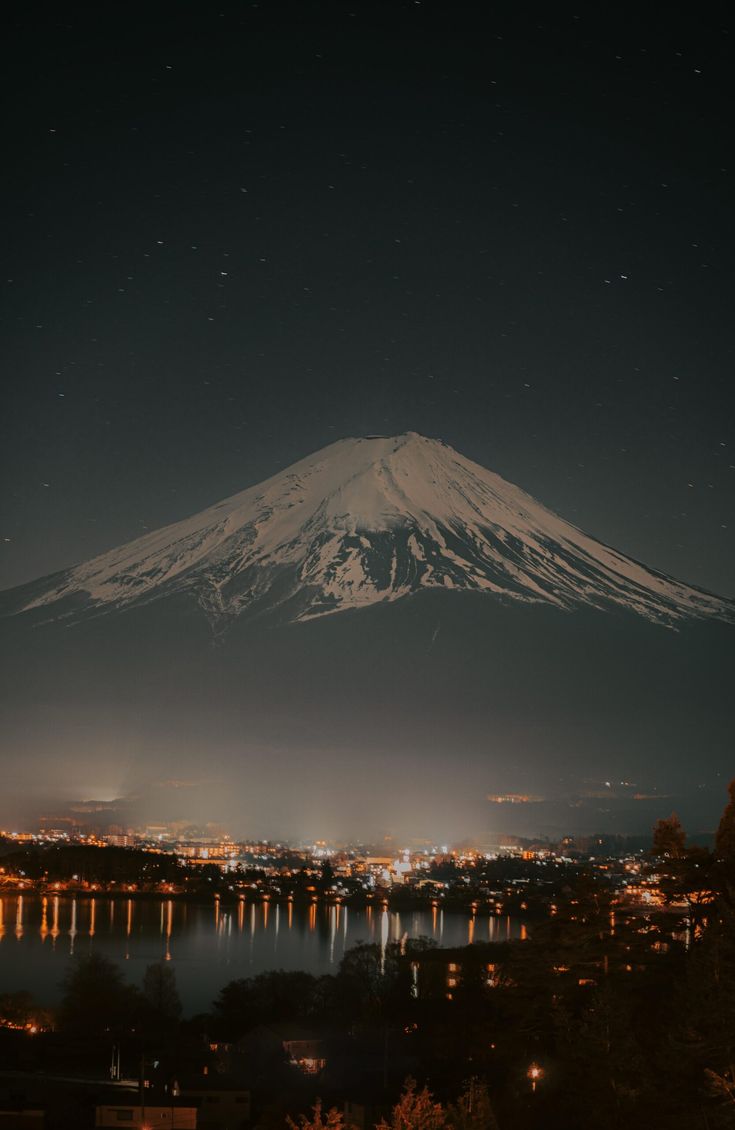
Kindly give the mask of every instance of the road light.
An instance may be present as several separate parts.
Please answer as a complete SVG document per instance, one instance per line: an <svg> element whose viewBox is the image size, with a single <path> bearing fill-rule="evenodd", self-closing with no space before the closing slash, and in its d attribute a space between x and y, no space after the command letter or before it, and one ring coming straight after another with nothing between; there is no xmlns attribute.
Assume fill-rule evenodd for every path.
<svg viewBox="0 0 735 1130"><path fill-rule="evenodd" d="M543 1070L537 1063L533 1063L528 1067L527 1076L531 1083L532 1092L535 1093L537 1085L542 1079L544 1074Z"/></svg>

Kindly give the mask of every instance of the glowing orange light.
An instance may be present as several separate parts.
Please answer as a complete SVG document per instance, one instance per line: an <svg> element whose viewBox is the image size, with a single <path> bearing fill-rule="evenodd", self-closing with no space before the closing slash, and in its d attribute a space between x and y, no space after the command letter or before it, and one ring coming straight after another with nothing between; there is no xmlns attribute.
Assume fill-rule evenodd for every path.
<svg viewBox="0 0 735 1130"><path fill-rule="evenodd" d="M544 1072L542 1068L534 1062L528 1067L527 1076L531 1082L532 1091L535 1092L537 1084L542 1080Z"/></svg>

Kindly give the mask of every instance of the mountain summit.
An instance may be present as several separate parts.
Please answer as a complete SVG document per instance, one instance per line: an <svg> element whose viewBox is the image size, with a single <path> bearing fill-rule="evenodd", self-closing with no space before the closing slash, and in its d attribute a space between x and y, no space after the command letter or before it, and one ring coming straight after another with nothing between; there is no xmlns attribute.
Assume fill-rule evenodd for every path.
<svg viewBox="0 0 735 1130"><path fill-rule="evenodd" d="M54 606L54 617L74 617L84 612L104 612L181 593L191 594L218 628L241 614L279 609L295 621L400 598L426 589L473 590L503 600L550 604L565 610L587 605L605 610L618 606L668 625L685 617L735 618L733 603L653 571L581 532L518 488L440 442L411 432L393 437L373 436L340 440L298 462L273 477L187 519L165 527L64 572L16 590L15 612Z"/></svg>

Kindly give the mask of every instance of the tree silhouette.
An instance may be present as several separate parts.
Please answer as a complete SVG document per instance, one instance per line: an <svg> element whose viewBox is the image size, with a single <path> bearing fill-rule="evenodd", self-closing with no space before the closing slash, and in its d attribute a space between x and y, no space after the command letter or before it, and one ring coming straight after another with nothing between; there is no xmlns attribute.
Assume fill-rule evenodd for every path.
<svg viewBox="0 0 735 1130"><path fill-rule="evenodd" d="M498 1124L491 1104L487 1085L483 1082L473 1078L468 1083L464 1091L455 1104L450 1104L447 1109L448 1126L453 1130L498 1130Z"/></svg>
<svg viewBox="0 0 735 1130"><path fill-rule="evenodd" d="M142 992L145 1001L156 1016L165 1021L177 1021L181 1015L182 1007L177 988L175 973L171 966L163 962L158 962L147 967L144 975Z"/></svg>
<svg viewBox="0 0 735 1130"><path fill-rule="evenodd" d="M388 1123L383 1119L376 1125L376 1130L451 1130L445 1111L441 1104L435 1102L426 1085L421 1091L417 1091L415 1080L409 1078L405 1084L403 1093L398 1103L393 1109Z"/></svg>
<svg viewBox="0 0 735 1130"><path fill-rule="evenodd" d="M335 1108L330 1109L327 1113L325 1121L322 1115L322 1103L318 1099L312 1109L312 1116L300 1115L297 1123L287 1116L287 1124L288 1130L343 1130L344 1126L343 1114Z"/></svg>
<svg viewBox="0 0 735 1130"><path fill-rule="evenodd" d="M317 991L319 984L317 978L303 971L271 970L251 978L235 980L224 986L214 1003L215 1014L228 1038L236 1039L257 1025L292 1020L305 1021L318 1006ZM323 985L320 989L321 997L325 996Z"/></svg>
<svg viewBox="0 0 735 1130"><path fill-rule="evenodd" d="M652 849L654 855L678 859L685 854L686 834L676 813L672 813L670 817L659 819L654 827Z"/></svg>
<svg viewBox="0 0 735 1130"><path fill-rule="evenodd" d="M733 779L728 786L730 800L723 812L716 834L715 848L717 857L729 865L735 865L735 779Z"/></svg>
<svg viewBox="0 0 735 1130"><path fill-rule="evenodd" d="M119 968L103 955L94 954L77 959L62 983L64 994L59 1013L60 1027L65 1030L88 1036L119 1032L131 1028L140 999L137 990L124 982Z"/></svg>

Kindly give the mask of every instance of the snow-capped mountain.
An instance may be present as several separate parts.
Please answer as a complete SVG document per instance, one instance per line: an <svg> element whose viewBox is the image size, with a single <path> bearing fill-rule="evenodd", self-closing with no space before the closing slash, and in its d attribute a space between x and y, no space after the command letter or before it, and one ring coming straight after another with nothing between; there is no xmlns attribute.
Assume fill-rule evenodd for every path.
<svg viewBox="0 0 735 1130"><path fill-rule="evenodd" d="M289 619L300 620L396 599L430 588L478 591L498 600L546 603L566 610L585 605L603 609L619 606L653 620L670 624L684 617L735 618L733 603L653 571L581 532L500 476L467 459L442 442L409 432L400 436L344 439L316 452L269 479L187 519L148 534L25 590L14 611L48 608L51 617L74 617L87 610L100 613L181 593L191 594L218 628L243 613L281 608Z"/></svg>

